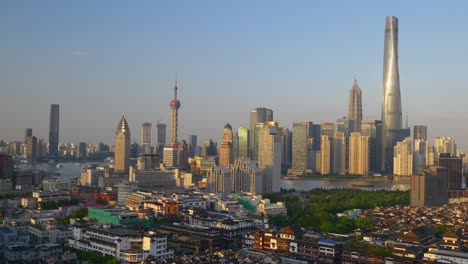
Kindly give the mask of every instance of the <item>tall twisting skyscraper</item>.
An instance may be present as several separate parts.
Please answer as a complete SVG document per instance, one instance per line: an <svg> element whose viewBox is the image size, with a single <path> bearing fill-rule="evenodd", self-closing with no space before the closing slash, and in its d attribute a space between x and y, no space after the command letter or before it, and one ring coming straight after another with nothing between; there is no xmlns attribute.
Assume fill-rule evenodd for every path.
<svg viewBox="0 0 468 264"><path fill-rule="evenodd" d="M49 156L53 158L57 158L58 154L59 132L59 104L51 104L50 113L50 117L49 138Z"/></svg>
<svg viewBox="0 0 468 264"><path fill-rule="evenodd" d="M402 120L401 99L398 60L398 18L391 16L387 16L386 20L384 50L383 77L383 92L382 115L382 146L383 144L382 169L385 171L391 171L393 167L393 148L396 144L396 142L400 141L409 136L409 129L402 129Z"/></svg>
<svg viewBox="0 0 468 264"><path fill-rule="evenodd" d="M351 132L358 131L359 133L362 117L362 92L358 84L356 78L349 93L349 108L348 117L349 119L353 119L355 122L355 130Z"/></svg>
<svg viewBox="0 0 468 264"><path fill-rule="evenodd" d="M130 162L130 130L127 122L124 116L123 116L118 124L115 135L115 150L114 165L114 169L116 173L128 173Z"/></svg>

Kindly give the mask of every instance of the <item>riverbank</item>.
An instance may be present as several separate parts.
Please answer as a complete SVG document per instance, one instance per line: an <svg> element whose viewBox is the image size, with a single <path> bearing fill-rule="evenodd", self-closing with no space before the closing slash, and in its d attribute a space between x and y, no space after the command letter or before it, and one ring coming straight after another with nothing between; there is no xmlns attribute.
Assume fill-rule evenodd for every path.
<svg viewBox="0 0 468 264"><path fill-rule="evenodd" d="M374 180L379 181L386 180L391 181L391 179L389 179L385 176L368 176L348 175L342 175L334 176L336 175L332 176L283 176L282 179L285 180L363 180L370 181Z"/></svg>

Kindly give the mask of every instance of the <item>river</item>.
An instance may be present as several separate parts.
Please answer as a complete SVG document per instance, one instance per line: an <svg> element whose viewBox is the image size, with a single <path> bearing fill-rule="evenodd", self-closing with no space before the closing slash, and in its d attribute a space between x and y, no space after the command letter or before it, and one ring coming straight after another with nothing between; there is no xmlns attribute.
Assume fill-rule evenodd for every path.
<svg viewBox="0 0 468 264"><path fill-rule="evenodd" d="M295 179L291 180L281 179L281 188L288 189L304 190L305 191L317 188L356 188L351 185L373 185L373 187L358 187L359 189L370 190L380 189L393 190L409 190L410 183L408 179L395 178L394 180L389 180L384 177L372 177L374 178L362 179L349 179L343 178L333 179ZM42 163L33 165L22 165L21 168L26 168L37 169L50 172L54 174L59 174L60 177L72 179L81 176L81 168L86 165L96 164L105 165L105 162L69 162L65 163L61 163L62 167L57 168L55 164Z"/></svg>

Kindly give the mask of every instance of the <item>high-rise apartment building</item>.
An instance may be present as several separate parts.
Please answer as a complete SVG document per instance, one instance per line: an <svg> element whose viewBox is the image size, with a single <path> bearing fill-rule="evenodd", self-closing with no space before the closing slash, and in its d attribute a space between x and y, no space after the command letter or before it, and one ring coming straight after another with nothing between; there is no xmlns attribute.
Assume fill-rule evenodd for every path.
<svg viewBox="0 0 468 264"><path fill-rule="evenodd" d="M402 141L397 142L396 146L394 147L393 168L393 174L397 175L406 176L410 176L413 172L413 156L411 139L412 138L408 137Z"/></svg>
<svg viewBox="0 0 468 264"><path fill-rule="evenodd" d="M389 172L393 170L394 164L393 153L395 144L411 135L409 129L403 129L402 124L402 115L401 98L399 72L398 57L398 19L393 16L386 16L384 51L383 74L383 90L382 113L382 143L383 147L382 154L382 170Z"/></svg>
<svg viewBox="0 0 468 264"><path fill-rule="evenodd" d="M114 171L117 173L128 173L129 168L130 164L130 140L131 142L130 134L130 130L127 121L123 115L117 127L115 135L115 144Z"/></svg>
<svg viewBox="0 0 468 264"><path fill-rule="evenodd" d="M367 175L370 170L370 136L364 135L360 132L352 132L349 141L349 174L363 175Z"/></svg>
<svg viewBox="0 0 468 264"><path fill-rule="evenodd" d="M425 152L426 156L425 160L426 162L426 166L430 166L434 165L434 147L432 146L430 146L429 142L426 142L426 148Z"/></svg>
<svg viewBox="0 0 468 264"><path fill-rule="evenodd" d="M234 193L249 192L247 193L259 194L263 193L263 170L257 167L257 162L245 157L235 160L234 164L230 166L232 178L232 187L231 191Z"/></svg>
<svg viewBox="0 0 468 264"><path fill-rule="evenodd" d="M419 138L415 139L414 138L413 155L413 174L417 174L424 171L426 167L426 159L427 153L426 155L427 145L427 140Z"/></svg>
<svg viewBox="0 0 468 264"><path fill-rule="evenodd" d="M322 135L321 138L321 147L320 154L321 158L320 159L320 173L323 175L330 174L331 151L331 144L330 139L328 135Z"/></svg>
<svg viewBox="0 0 468 264"><path fill-rule="evenodd" d="M416 125L414 126L413 127L413 140L420 139L427 140L427 126L420 125Z"/></svg>
<svg viewBox="0 0 468 264"><path fill-rule="evenodd" d="M310 173L308 163L308 146L309 140L312 136L312 122L305 121L303 122L294 122L292 129L292 173L298 175L302 175L308 172Z"/></svg>
<svg viewBox="0 0 468 264"><path fill-rule="evenodd" d="M381 134L382 122L379 120L363 120L361 123L361 136L369 136L369 167L370 171L375 172L380 172L382 168L381 165L382 160L381 157L382 153Z"/></svg>
<svg viewBox="0 0 468 264"><path fill-rule="evenodd" d="M458 190L462 189L463 166L463 162L462 159L451 155L450 153L441 153L435 161L436 165L447 168L448 182L448 190Z"/></svg>
<svg viewBox="0 0 468 264"><path fill-rule="evenodd" d="M220 193L225 197L231 193L232 184L231 181L232 179L231 174L231 170L228 168L224 166L214 166L211 171L209 171L207 178L207 191L211 193Z"/></svg>
<svg viewBox="0 0 468 264"><path fill-rule="evenodd" d="M350 131L349 133L356 131L360 131L360 127L362 119L362 92L358 84L356 78L349 93L349 105L348 118L352 120L354 120L355 127L354 131Z"/></svg>
<svg viewBox="0 0 468 264"><path fill-rule="evenodd" d="M411 206L440 206L444 205L448 203L448 190L447 184L448 172L447 168L435 166L431 166L420 173L415 175L411 175Z"/></svg>
<svg viewBox="0 0 468 264"><path fill-rule="evenodd" d="M59 104L51 104L50 112L50 116L49 137L49 156L52 158L57 158L58 156L59 133Z"/></svg>
<svg viewBox="0 0 468 264"><path fill-rule="evenodd" d="M435 143L434 147L435 151L435 158L440 157L438 156L442 153L448 153L452 156L456 156L457 148L456 144L454 139L450 137L445 137L437 136L435 139Z"/></svg>
<svg viewBox="0 0 468 264"><path fill-rule="evenodd" d="M228 166L234 162L233 148L232 143L233 134L231 125L228 123L224 126L223 133L223 139L221 143L219 157L219 165L228 167Z"/></svg>
<svg viewBox="0 0 468 264"><path fill-rule="evenodd" d="M333 139L332 137L331 146L331 158L330 167L331 173L336 174L344 175L346 172L346 155L347 157L346 149L347 151L346 137L344 132L335 132Z"/></svg>
<svg viewBox="0 0 468 264"><path fill-rule="evenodd" d="M268 122L260 129L259 134L258 144L259 148L258 159L258 167L263 169L263 192L268 193L275 192L279 192L281 187L281 140L278 129L278 123L271 121Z"/></svg>

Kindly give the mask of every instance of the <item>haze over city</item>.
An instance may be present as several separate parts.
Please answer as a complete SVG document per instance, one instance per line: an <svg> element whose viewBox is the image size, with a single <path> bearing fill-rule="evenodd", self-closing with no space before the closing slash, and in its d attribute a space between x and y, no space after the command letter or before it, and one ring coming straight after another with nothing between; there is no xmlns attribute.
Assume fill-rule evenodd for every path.
<svg viewBox="0 0 468 264"><path fill-rule="evenodd" d="M37 137L47 139L50 104L61 104L61 142L113 143L115 128L123 113L128 121L133 138L139 141L140 123L161 121L170 124L170 103L175 75L178 74L179 98L182 105L179 112L179 138L186 139L189 134L199 135L200 142L209 138L219 141L224 126L228 121L235 130L240 125L248 125L250 109L262 106L271 108L280 126L291 127L293 121L334 122L338 118L347 115L349 90L356 75L363 94L363 119L380 119L382 100L383 26L385 16L392 15L399 17L399 64L403 119L408 115L410 125L427 125L429 137L449 136L454 138L462 149L468 147L467 131L464 115L467 82L465 75L468 19L465 15L466 2L439 3L428 1L413 2L397 1L388 6L370 1L330 3L299 1L293 5L276 1L223 3L215 1L139 2L137 6L122 2L87 2L73 3L48 1L31 3L27 6L16 2L0 2L0 30L3 34L0 46L0 74L2 95L0 99L0 135L3 140L21 140L25 128L32 127Z"/></svg>

